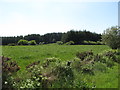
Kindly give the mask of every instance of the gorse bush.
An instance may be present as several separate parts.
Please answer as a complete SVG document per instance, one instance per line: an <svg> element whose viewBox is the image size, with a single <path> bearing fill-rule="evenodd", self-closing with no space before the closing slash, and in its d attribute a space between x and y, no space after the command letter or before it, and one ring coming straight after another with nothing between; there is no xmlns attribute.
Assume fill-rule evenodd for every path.
<svg viewBox="0 0 120 90"><path fill-rule="evenodd" d="M97 41L98 42L92 41L83 41L83 44L88 45L103 45L103 42Z"/></svg>
<svg viewBox="0 0 120 90"><path fill-rule="evenodd" d="M22 39L18 41L18 45L28 45L28 41L26 40L22 40Z"/></svg>
<svg viewBox="0 0 120 90"><path fill-rule="evenodd" d="M64 88L71 88L69 87L73 85L74 78L74 74L72 70L73 69L68 66L62 66L60 65L56 67L52 72L57 78L57 82L59 82L59 87Z"/></svg>
<svg viewBox="0 0 120 90"><path fill-rule="evenodd" d="M87 56L92 55L93 55L92 49L91 51L82 52L78 52L77 51L76 56L82 60L84 60Z"/></svg>
<svg viewBox="0 0 120 90"><path fill-rule="evenodd" d="M11 76L14 74L18 71L20 70L20 68L16 62L14 61L10 61L12 62L8 61L12 59L7 57L2 56L1 59L2 57L2 89L6 89L7 88L11 89L15 87L13 86L14 82L14 78Z"/></svg>
<svg viewBox="0 0 120 90"><path fill-rule="evenodd" d="M74 58L74 60L72 62L71 67L76 70L79 71L81 71L82 67L81 69L81 60L78 58Z"/></svg>
<svg viewBox="0 0 120 90"><path fill-rule="evenodd" d="M34 66L32 66L28 68L27 67L28 73L31 73L31 79L29 79L30 84L29 85L27 81L23 81L26 83L26 86L21 86L24 87L29 87L27 86L31 85L31 87L38 88L52 88L50 87L55 88L74 88L72 87L76 88L77 86L75 82L74 84L75 80L75 76L73 70L73 69L70 64L68 67L68 62L63 63L60 62L60 59L56 58L52 57L54 58L47 58L43 63L42 65L42 63ZM79 88L88 88L89 86L83 81L84 82L80 81L82 82L78 84L82 86Z"/></svg>
<svg viewBox="0 0 120 90"><path fill-rule="evenodd" d="M60 41L55 42L59 45L63 45L63 43L64 42Z"/></svg>
<svg viewBox="0 0 120 90"><path fill-rule="evenodd" d="M17 44L20 45L37 45L36 41L35 40L31 40L31 41L20 39L22 40L19 40Z"/></svg>
<svg viewBox="0 0 120 90"><path fill-rule="evenodd" d="M65 44L68 45L72 45L76 44L72 41L68 41L70 42L66 42Z"/></svg>
<svg viewBox="0 0 120 90"><path fill-rule="evenodd" d="M94 74L93 70L94 72L93 68L93 64L89 63L90 64L83 65L82 68L82 73L91 74L89 75L94 75Z"/></svg>
<svg viewBox="0 0 120 90"><path fill-rule="evenodd" d="M34 40L32 40L27 43L30 45L37 45L36 41Z"/></svg>
<svg viewBox="0 0 120 90"><path fill-rule="evenodd" d="M111 67L114 66L115 62L118 63L119 63L119 58L118 60L117 55L118 51L116 50L107 50L102 53L100 53L100 54L95 56L94 59L95 61L103 63L107 65L107 67Z"/></svg>
<svg viewBox="0 0 120 90"><path fill-rule="evenodd" d="M92 51L81 52L77 52L76 55L80 60L77 61L76 67L79 67L80 69L80 66L85 66L87 63L87 65L91 64L92 66L95 62L99 62L105 64L106 64L107 67L111 67L114 66L115 62L118 63L119 63L119 60L117 56L118 51L116 50L108 50L106 51L105 51L102 53L94 55ZM80 65L77 65L78 64Z"/></svg>
<svg viewBox="0 0 120 90"><path fill-rule="evenodd" d="M68 86L71 82L72 85L72 80L74 79L73 76L74 76L71 68L67 66L65 66L60 63L61 64L57 63L56 63L59 59L52 57L54 58L47 58L43 64L37 64L39 65L32 66L28 68L27 69L30 74L31 72L32 79L33 77L32 81L35 82L34 85L31 86L36 86L37 88L40 87L44 88L51 87L51 84L53 88L54 86L55 88L56 84L55 82L58 82L59 87L62 87L60 88ZM35 85L35 83L38 84L39 82L39 86ZM52 64L53 62L54 66ZM48 64L47 65L47 66L44 65Z"/></svg>

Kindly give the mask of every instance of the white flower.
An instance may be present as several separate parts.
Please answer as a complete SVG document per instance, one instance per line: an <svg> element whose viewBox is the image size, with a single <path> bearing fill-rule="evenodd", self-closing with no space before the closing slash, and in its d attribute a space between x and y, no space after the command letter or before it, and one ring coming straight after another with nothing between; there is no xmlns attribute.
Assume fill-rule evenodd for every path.
<svg viewBox="0 0 120 90"><path fill-rule="evenodd" d="M5 81L5 84L9 83Z"/></svg>

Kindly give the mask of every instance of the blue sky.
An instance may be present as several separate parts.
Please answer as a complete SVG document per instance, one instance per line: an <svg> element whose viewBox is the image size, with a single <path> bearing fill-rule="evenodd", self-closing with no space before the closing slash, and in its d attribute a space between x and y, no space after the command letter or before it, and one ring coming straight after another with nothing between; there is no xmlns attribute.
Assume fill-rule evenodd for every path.
<svg viewBox="0 0 120 90"><path fill-rule="evenodd" d="M86 0L86 2L81 1L77 0L69 0L71 1L65 0L41 0L1 0L0 3L0 36L15 36L19 35L36 34L40 34L42 35L46 33L57 32L66 32L72 29L77 30L81 30L85 29L89 31L99 33L103 33L104 30L112 26L114 26L118 25L118 4L117 0L114 2L89 2Z"/></svg>

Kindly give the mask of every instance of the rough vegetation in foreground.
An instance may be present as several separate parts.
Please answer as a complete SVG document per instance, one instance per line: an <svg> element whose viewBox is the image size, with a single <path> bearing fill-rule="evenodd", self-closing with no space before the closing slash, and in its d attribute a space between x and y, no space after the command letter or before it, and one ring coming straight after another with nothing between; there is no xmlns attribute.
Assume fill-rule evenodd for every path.
<svg viewBox="0 0 120 90"><path fill-rule="evenodd" d="M72 60L62 61L61 59L57 58L54 57L45 59L44 62L36 61L28 65L26 65L26 73L25 71L26 76L30 76L29 77L25 79L21 77L13 77L15 73L20 70L20 68L17 63L12 61L10 63L11 58L2 56L3 66L3 89L8 88L49 88L79 88L83 89L88 88L99 88L98 84L99 82L97 77L99 73L102 76L103 75L107 76L105 77L107 78L110 72L108 71L110 70L114 70L114 67L120 63L120 56L119 58L120 53L116 50L108 50L98 54L94 54L92 50L90 51L78 52L76 53L76 57ZM107 81L105 84L111 83L113 81ZM117 78L114 79L118 79L118 75L114 74L117 76L113 76ZM95 77L92 81L92 78L90 81L90 76L91 78ZM111 88L109 87L103 87L106 88ZM97 80L93 80L96 78L97 78ZM111 78L113 78L112 77L108 77ZM103 78L105 78L104 76ZM87 78L84 78L85 77Z"/></svg>

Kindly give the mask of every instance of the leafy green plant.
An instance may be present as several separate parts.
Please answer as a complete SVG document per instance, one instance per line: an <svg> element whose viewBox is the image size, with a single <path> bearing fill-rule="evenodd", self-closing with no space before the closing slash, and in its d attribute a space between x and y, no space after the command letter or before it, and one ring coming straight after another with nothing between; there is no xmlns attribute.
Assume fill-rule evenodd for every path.
<svg viewBox="0 0 120 90"><path fill-rule="evenodd" d="M10 89L14 88L13 84L14 82L14 78L11 76L14 74L18 71L20 70L20 68L16 62L14 61L10 61L12 62L8 61L10 62L7 61L12 59L7 57L2 56L2 89L10 88Z"/></svg>
<svg viewBox="0 0 120 90"><path fill-rule="evenodd" d="M85 41L87 40L83 41L83 44L88 45L103 45L104 43L100 41L94 42L96 41Z"/></svg>
<svg viewBox="0 0 120 90"><path fill-rule="evenodd" d="M35 40L30 40L32 41L28 41L28 44L31 45L37 45L37 44Z"/></svg>
<svg viewBox="0 0 120 90"><path fill-rule="evenodd" d="M93 55L92 49L91 51L79 52L76 53L76 56L82 60L83 60L88 56Z"/></svg>
<svg viewBox="0 0 120 90"><path fill-rule="evenodd" d="M113 49L115 49L120 48L120 35L119 34L120 30L119 32L120 27L116 26L114 27L113 27L106 29L102 35L102 41L107 45Z"/></svg>
<svg viewBox="0 0 120 90"><path fill-rule="evenodd" d="M74 42L73 41L69 41L69 42L64 43L67 45L74 45Z"/></svg>
<svg viewBox="0 0 120 90"><path fill-rule="evenodd" d="M64 42L60 41L55 42L59 45L63 45L63 43Z"/></svg>
<svg viewBox="0 0 120 90"><path fill-rule="evenodd" d="M18 45L28 45L28 41L26 40L21 39L21 40L18 41Z"/></svg>
<svg viewBox="0 0 120 90"><path fill-rule="evenodd" d="M93 64L89 63L91 64L87 64L83 66L82 67L82 73L91 74L89 75L94 75L94 74L93 70L94 72L93 68Z"/></svg>
<svg viewBox="0 0 120 90"><path fill-rule="evenodd" d="M79 71L81 71L82 67L81 69L82 64L81 66L81 60L78 58L74 58L74 60L72 62L71 67L76 70Z"/></svg>
<svg viewBox="0 0 120 90"><path fill-rule="evenodd" d="M60 65L56 67L52 72L56 77L57 75L57 81L59 81L59 84L61 88L68 88L73 85L74 77L74 75L71 67L67 66L62 66Z"/></svg>

